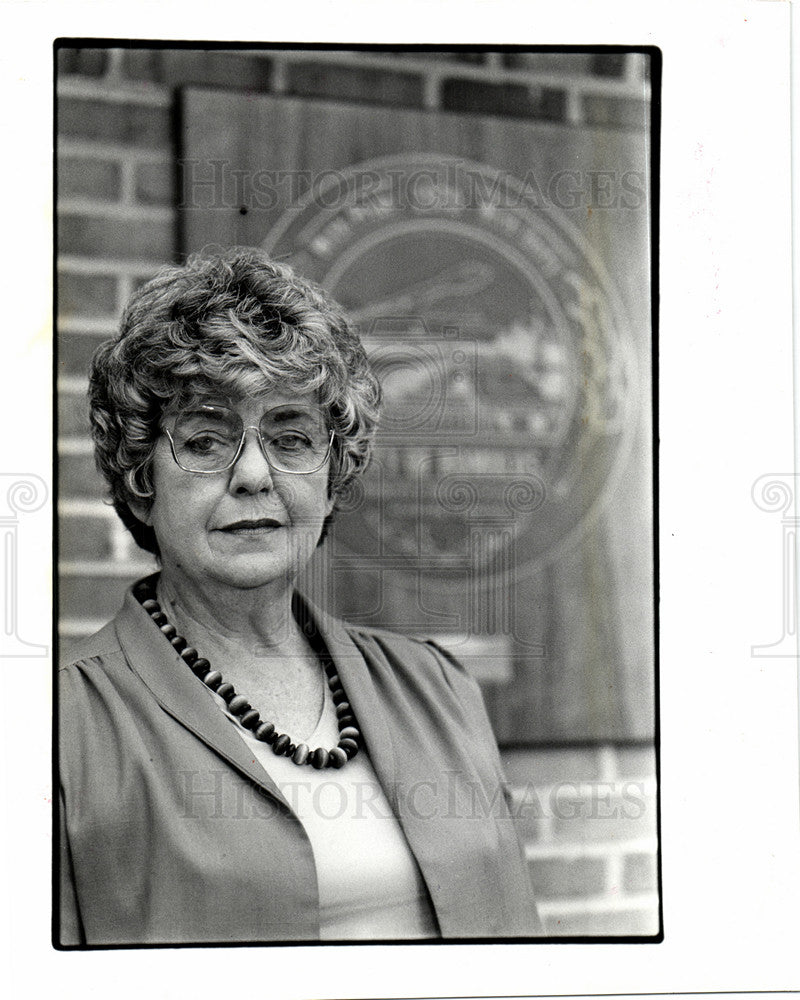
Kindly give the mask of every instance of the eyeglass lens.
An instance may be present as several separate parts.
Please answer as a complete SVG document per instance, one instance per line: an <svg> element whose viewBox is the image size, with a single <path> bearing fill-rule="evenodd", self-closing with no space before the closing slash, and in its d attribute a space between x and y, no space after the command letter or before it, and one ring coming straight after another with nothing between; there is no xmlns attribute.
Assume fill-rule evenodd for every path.
<svg viewBox="0 0 800 1000"><path fill-rule="evenodd" d="M201 404L181 412L177 417L171 434L176 461L185 471L206 472L222 471L232 464L239 449L245 429L242 418L235 410L219 405ZM330 432L321 411L308 407L286 404L271 409L262 416L258 426L262 444L271 465L277 470L298 473L317 471L324 464L330 447Z"/></svg>

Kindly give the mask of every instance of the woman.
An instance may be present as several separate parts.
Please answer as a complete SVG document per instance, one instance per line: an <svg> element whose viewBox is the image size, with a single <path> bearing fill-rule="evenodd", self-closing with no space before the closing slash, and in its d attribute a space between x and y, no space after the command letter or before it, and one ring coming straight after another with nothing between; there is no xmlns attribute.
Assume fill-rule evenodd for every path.
<svg viewBox="0 0 800 1000"><path fill-rule="evenodd" d="M367 465L380 391L355 332L321 292L257 250L236 249L167 269L135 294L123 317L120 335L95 353L90 380L91 419L98 465L107 480L115 508L139 545L158 556L160 572L132 587L117 618L71 655L60 671L61 873L59 944L101 944L516 937L538 933L525 864L504 797L500 762L476 684L438 646L373 629L347 627L306 603L294 583L324 535L342 491Z"/></svg>

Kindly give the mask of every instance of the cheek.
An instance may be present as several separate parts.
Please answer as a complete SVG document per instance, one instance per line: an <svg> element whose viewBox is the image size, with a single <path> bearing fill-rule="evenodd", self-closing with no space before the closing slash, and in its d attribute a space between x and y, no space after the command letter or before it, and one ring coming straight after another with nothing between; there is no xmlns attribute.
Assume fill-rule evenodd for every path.
<svg viewBox="0 0 800 1000"><path fill-rule="evenodd" d="M153 478L155 493L155 499L151 510L149 522L157 532L161 531L168 543L167 535L184 537L198 531L209 517L210 501L206 495L210 484L196 481L193 477L176 474L171 467L155 464Z"/></svg>
<svg viewBox="0 0 800 1000"><path fill-rule="evenodd" d="M275 480L275 488L281 502L295 524L299 526L302 522L315 523L326 518L333 508L333 500L329 497L327 475L318 479L311 477L284 477Z"/></svg>

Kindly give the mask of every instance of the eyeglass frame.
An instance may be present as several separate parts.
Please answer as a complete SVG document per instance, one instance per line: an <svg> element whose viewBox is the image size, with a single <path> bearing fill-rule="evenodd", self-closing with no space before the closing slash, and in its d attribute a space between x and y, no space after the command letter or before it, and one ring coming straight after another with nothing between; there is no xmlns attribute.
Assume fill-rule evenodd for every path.
<svg viewBox="0 0 800 1000"><path fill-rule="evenodd" d="M336 434L335 429L331 429L325 454L319 465L310 470L288 470L277 467L269 458L259 425L248 425L243 427L239 443L231 461L220 469L210 470L200 470L188 468L181 464L177 456L175 443L171 431L166 427L161 427L162 432L168 437L173 460L180 469L194 475L215 475L227 471L235 466L241 456L244 447L247 431L254 430L262 453L271 471L283 474L294 475L310 475L320 471L331 456L334 439ZM272 411L267 410L264 415Z"/></svg>

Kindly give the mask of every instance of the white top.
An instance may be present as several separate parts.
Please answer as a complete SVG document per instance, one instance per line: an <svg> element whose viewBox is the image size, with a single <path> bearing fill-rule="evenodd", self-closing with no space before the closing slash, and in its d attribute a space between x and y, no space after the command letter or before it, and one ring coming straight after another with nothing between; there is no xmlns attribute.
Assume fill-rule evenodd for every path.
<svg viewBox="0 0 800 1000"><path fill-rule="evenodd" d="M320 905L320 938L330 940L434 938L440 936L426 888L401 828L390 807L364 748L341 769L327 768L320 771L309 765L298 768L289 758L276 756L269 745L260 741L238 724L219 695L213 694L217 703L282 793L309 836L316 864ZM335 710L328 685L324 681L325 697L320 719L313 733L299 739L291 733L294 743L305 742L310 748L335 746L339 738Z"/></svg>

